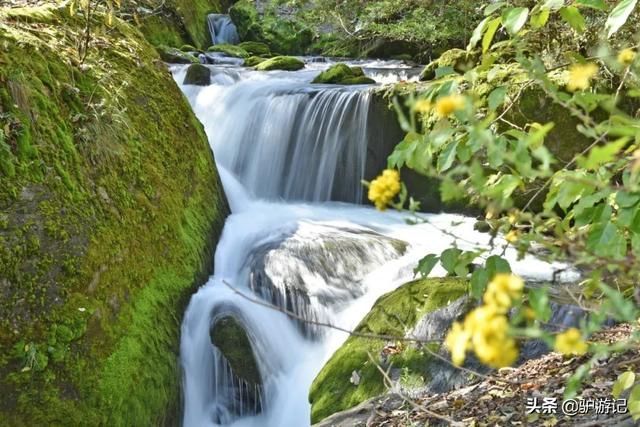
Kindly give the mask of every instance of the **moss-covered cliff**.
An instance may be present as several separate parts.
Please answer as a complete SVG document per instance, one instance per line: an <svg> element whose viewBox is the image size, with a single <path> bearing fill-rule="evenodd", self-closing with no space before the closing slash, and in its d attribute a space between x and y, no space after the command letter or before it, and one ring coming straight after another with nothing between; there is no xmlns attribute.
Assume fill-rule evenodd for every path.
<svg viewBox="0 0 640 427"><path fill-rule="evenodd" d="M65 8L0 9L0 396L0 417L3 425L148 425L173 424L179 407L177 358L180 316L194 288L205 279L212 267L214 248L228 210L203 129L155 51L135 28L116 19L111 27L105 27L105 16L95 15L85 60L77 50L85 38L85 21Z"/></svg>
<svg viewBox="0 0 640 427"><path fill-rule="evenodd" d="M375 363L379 363L385 369L392 367L402 369L403 381L420 386L430 378L429 365L432 357L420 347L407 343L387 343L383 340L351 336L334 354L325 365L314 381L309 394L312 422L317 422L333 414L355 406L385 392L385 380ZM462 279L428 279L411 282L380 298L369 313L356 328L356 332L400 337L404 337L417 323L425 315L448 305L466 293L467 285ZM374 364L369 357L375 358Z"/></svg>

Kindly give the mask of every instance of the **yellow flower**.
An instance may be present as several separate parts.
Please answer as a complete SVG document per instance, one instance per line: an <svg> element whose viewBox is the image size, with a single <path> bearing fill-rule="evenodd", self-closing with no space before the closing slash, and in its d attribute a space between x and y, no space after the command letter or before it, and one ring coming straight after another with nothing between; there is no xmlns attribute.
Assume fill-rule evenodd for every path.
<svg viewBox="0 0 640 427"><path fill-rule="evenodd" d="M565 355L582 355L587 352L588 346L586 342L582 339L581 332L575 328L569 328L564 332L556 336L554 348L556 351Z"/></svg>
<svg viewBox="0 0 640 427"><path fill-rule="evenodd" d="M445 341L445 345L449 350L451 352L453 365L460 366L465 362L466 352L469 347L471 335L469 331L465 330L459 322L455 322L446 337Z"/></svg>
<svg viewBox="0 0 640 427"><path fill-rule="evenodd" d="M385 210L389 204L400 191L401 187L400 180L400 176L398 171L393 169L385 169L383 173L370 183L368 194L369 200L373 202L378 210Z"/></svg>
<svg viewBox="0 0 640 427"><path fill-rule="evenodd" d="M484 295L484 301L487 306L492 307L499 312L506 312L511 306L513 301L521 297L521 294L524 287L524 282L517 276L510 274L497 274L489 284Z"/></svg>
<svg viewBox="0 0 640 427"><path fill-rule="evenodd" d="M513 244L517 242L518 240L518 233L516 230L512 230L505 236L505 240L510 243Z"/></svg>
<svg viewBox="0 0 640 427"><path fill-rule="evenodd" d="M414 110L417 112L424 114L428 113L431 110L432 106L431 102L427 100L423 99L418 101L414 104Z"/></svg>
<svg viewBox="0 0 640 427"><path fill-rule="evenodd" d="M598 73L598 66L592 63L588 63L586 64L574 64L569 69L569 79L567 85L567 89L570 91L585 90L589 88L591 79Z"/></svg>
<svg viewBox="0 0 640 427"><path fill-rule="evenodd" d="M629 48L626 48L619 52L617 59L620 64L623 65L627 66L633 63L635 59L636 55L635 51Z"/></svg>
<svg viewBox="0 0 640 427"><path fill-rule="evenodd" d="M518 352L515 340L508 335L509 323L507 318L504 314L500 314L494 307L488 306L481 306L470 313L465 320L464 326L466 331L471 332L471 346L480 361L485 364L492 367L498 368L510 365L518 358Z"/></svg>
<svg viewBox="0 0 640 427"><path fill-rule="evenodd" d="M465 102L465 98L461 95L455 94L440 98L436 101L435 108L437 115L442 118L450 116L451 114L464 108Z"/></svg>

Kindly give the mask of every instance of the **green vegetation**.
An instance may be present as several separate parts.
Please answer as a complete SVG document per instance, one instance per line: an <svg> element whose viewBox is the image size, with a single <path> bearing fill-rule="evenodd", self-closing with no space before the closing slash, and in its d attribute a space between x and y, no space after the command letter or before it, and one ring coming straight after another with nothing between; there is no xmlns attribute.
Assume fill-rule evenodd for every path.
<svg viewBox="0 0 640 427"><path fill-rule="evenodd" d="M154 49L129 25L117 19L105 29L106 16L97 13L90 23L92 37L86 58L79 58L77 46L84 36L85 20L68 8L48 7L0 11L0 236L0 283L4 293L0 305L0 417L5 425L142 425L175 423L179 410L177 359L180 316L191 293L210 271L215 244L228 211L205 134Z"/></svg>
<svg viewBox="0 0 640 427"><path fill-rule="evenodd" d="M243 49L250 54L254 56L270 56L271 52L269 46L264 43L257 42L253 42L249 41L250 42L243 42L239 44L239 47Z"/></svg>
<svg viewBox="0 0 640 427"><path fill-rule="evenodd" d="M290 71L296 71L305 67L304 62L294 57L284 56L278 56L259 63L256 67L256 70L261 71L283 70Z"/></svg>
<svg viewBox="0 0 640 427"><path fill-rule="evenodd" d="M165 46L157 46L156 48L159 54L163 61L170 63L187 64L191 63L195 64L199 62L197 58L191 54L178 49Z"/></svg>
<svg viewBox="0 0 640 427"><path fill-rule="evenodd" d="M384 379L376 366L386 343L381 340L351 336L334 354L315 379L311 388L309 398L312 405L312 422L317 422L335 413L352 407L364 401L381 394L385 391ZM467 290L467 282L459 279L425 279L409 283L380 298L369 313L356 328L356 332L403 337L417 322L424 315L449 304L465 294ZM429 378L429 369L430 355L418 347L404 343L392 343L401 350L390 356L388 361L393 367L404 368L406 378ZM357 372L359 379L358 385L351 382L352 372ZM373 362L369 355L374 358Z"/></svg>
<svg viewBox="0 0 640 427"><path fill-rule="evenodd" d="M365 76L361 67L350 67L343 63L339 63L322 72L314 79L312 83L353 85L351 84L374 84L376 81Z"/></svg>
<svg viewBox="0 0 640 427"><path fill-rule="evenodd" d="M217 320L212 329L211 338L212 343L218 348L228 361L235 374L246 381L250 384L261 385L262 381L257 362L256 362L251 343L242 325L233 316L228 316Z"/></svg>
<svg viewBox="0 0 640 427"><path fill-rule="evenodd" d="M246 50L239 46L236 45L222 44L219 45L214 45L209 47L208 50L210 52L219 52L224 54L228 56L247 59L250 55Z"/></svg>

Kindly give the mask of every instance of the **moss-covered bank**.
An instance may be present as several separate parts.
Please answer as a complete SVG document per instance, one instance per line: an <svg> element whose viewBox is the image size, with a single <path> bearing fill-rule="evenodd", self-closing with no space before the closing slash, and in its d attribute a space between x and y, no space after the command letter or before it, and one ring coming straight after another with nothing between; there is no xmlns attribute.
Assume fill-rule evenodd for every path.
<svg viewBox="0 0 640 427"><path fill-rule="evenodd" d="M414 346L397 343L385 343L384 341L352 336L340 347L323 368L314 381L311 388L309 398L312 405L311 412L312 422L317 422L333 414L349 408L381 394L385 391L384 380L376 365L371 362L369 355L375 358L382 357L386 359L382 364L401 368L405 381L425 381L430 377L429 368L430 356L422 349ZM464 295L467 289L467 283L460 279L428 279L411 282L380 298L369 313L356 328L356 332L403 337L426 314L443 307ZM352 373L357 373L357 380L353 382ZM388 345L391 351L383 351Z"/></svg>
<svg viewBox="0 0 640 427"><path fill-rule="evenodd" d="M0 396L0 417L3 425L158 425L175 423L179 405L177 360L180 317L192 291L211 271L214 248L228 210L204 132L158 55L135 28L116 19L111 28L104 28L105 16L97 15L91 25L91 42L84 62L77 50L84 26L81 16L54 8L0 10Z"/></svg>

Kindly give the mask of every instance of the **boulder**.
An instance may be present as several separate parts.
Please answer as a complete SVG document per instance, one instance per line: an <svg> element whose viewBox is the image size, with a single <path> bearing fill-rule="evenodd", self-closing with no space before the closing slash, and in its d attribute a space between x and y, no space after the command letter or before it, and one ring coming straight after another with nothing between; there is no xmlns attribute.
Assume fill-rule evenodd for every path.
<svg viewBox="0 0 640 427"><path fill-rule="evenodd" d="M198 58L188 53L182 51L178 49L165 46L157 46L156 48L162 60L168 63L187 64L194 64L199 63Z"/></svg>
<svg viewBox="0 0 640 427"><path fill-rule="evenodd" d="M350 67L343 63L339 63L332 66L328 69L322 72L314 79L312 83L317 84L341 84L346 85L369 84L374 84L375 80L366 77L361 67Z"/></svg>
<svg viewBox="0 0 640 427"><path fill-rule="evenodd" d="M241 42L238 46L248 52L249 54L257 56L267 56L271 55L271 51L268 45L264 43L260 42L249 41L247 42Z"/></svg>
<svg viewBox="0 0 640 427"><path fill-rule="evenodd" d="M223 44L215 45L208 48L208 52L217 52L222 53L228 56L246 59L251 55L245 50L241 47L237 45Z"/></svg>
<svg viewBox="0 0 640 427"><path fill-rule="evenodd" d="M277 56L260 63L256 66L256 70L261 71L283 70L288 71L296 71L301 69L305 67L305 63L297 58L289 56Z"/></svg>
<svg viewBox="0 0 640 427"><path fill-rule="evenodd" d="M211 82L211 70L204 65L200 64L191 64L187 69L186 75L183 84L188 85L208 86Z"/></svg>
<svg viewBox="0 0 640 427"><path fill-rule="evenodd" d="M384 368L391 368L391 378L406 388L423 388L429 385L434 378L440 386L444 380L441 372L444 364L432 356L419 345L407 343L400 345L394 342L351 336L334 354L325 365L313 382L310 392L312 422L318 422L333 414L355 406L384 392L386 388L383 378L375 364L370 362L369 354L379 358L378 362ZM455 278L440 279L424 279L408 283L394 291L381 297L357 327L355 332L403 337L423 332L428 333L430 338L440 338L445 335L451 322L462 316L469 308L469 298L460 299L467 293L467 281ZM399 370L393 367L403 367L402 376ZM433 319L435 326L428 326ZM351 380L357 376L357 383Z"/></svg>
<svg viewBox="0 0 640 427"><path fill-rule="evenodd" d="M222 354L226 359L237 377L241 378L250 385L261 386L262 381L258 365L254 355L251 343L244 328L238 320L234 316L229 315L216 320L212 326L210 335L212 343Z"/></svg>
<svg viewBox="0 0 640 427"><path fill-rule="evenodd" d="M189 44L185 44L181 46L180 49L183 52L197 52L200 50L195 47L195 46Z"/></svg>
<svg viewBox="0 0 640 427"><path fill-rule="evenodd" d="M263 62L264 62L268 59L257 56L251 56L245 60L244 65L248 67L255 67Z"/></svg>

